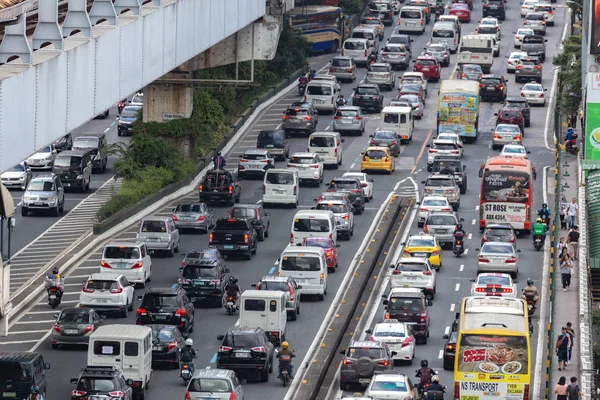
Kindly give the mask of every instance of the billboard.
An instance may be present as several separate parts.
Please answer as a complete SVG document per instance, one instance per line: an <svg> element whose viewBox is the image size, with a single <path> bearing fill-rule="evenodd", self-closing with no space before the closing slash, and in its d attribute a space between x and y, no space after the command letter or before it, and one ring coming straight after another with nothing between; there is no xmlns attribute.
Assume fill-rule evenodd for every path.
<svg viewBox="0 0 600 400"><path fill-rule="evenodd" d="M585 131L586 142L585 149L585 160L600 160L600 73L588 73L587 84L587 91ZM595 6L600 3L600 0L594 0ZM598 27L598 30L600 34L600 27ZM596 7L594 11L596 12Z"/></svg>
<svg viewBox="0 0 600 400"><path fill-rule="evenodd" d="M590 54L600 54L600 0L593 0L593 8L591 30L591 37Z"/></svg>

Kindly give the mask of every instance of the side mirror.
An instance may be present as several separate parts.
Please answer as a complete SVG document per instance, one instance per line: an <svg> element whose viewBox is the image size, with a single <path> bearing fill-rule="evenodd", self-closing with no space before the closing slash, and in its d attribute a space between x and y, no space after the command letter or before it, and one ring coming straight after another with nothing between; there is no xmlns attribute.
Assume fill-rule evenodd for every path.
<svg viewBox="0 0 600 400"><path fill-rule="evenodd" d="M142 301L143 297L144 296L138 296L138 301Z"/></svg>
<svg viewBox="0 0 600 400"><path fill-rule="evenodd" d="M519 249L518 248L517 253L520 253L522 251Z"/></svg>
<svg viewBox="0 0 600 400"><path fill-rule="evenodd" d="M237 157L242 158L243 158L243 154L241 154Z"/></svg>
<svg viewBox="0 0 600 400"><path fill-rule="evenodd" d="M224 269L224 273L230 273L230 269L226 268Z"/></svg>
<svg viewBox="0 0 600 400"><path fill-rule="evenodd" d="M531 151L528 151L525 153L530 154L531 154Z"/></svg>
<svg viewBox="0 0 600 400"><path fill-rule="evenodd" d="M387 300L383 300L383 305L386 305L386 307L389 303L390 302L386 299Z"/></svg>
<svg viewBox="0 0 600 400"><path fill-rule="evenodd" d="M476 280L474 279L469 279L471 280L469 281L474 283Z"/></svg>
<svg viewBox="0 0 600 400"><path fill-rule="evenodd" d="M395 268L395 265L394 264L390 264L389 268Z"/></svg>
<svg viewBox="0 0 600 400"><path fill-rule="evenodd" d="M367 329L365 332L365 333L370 334L372 334L373 333L371 329Z"/></svg>
<svg viewBox="0 0 600 400"><path fill-rule="evenodd" d="M433 301L431 300L427 300L427 306L433 306Z"/></svg>
<svg viewBox="0 0 600 400"><path fill-rule="evenodd" d="M464 218L460 218L459 221L460 222L464 222Z"/></svg>
<svg viewBox="0 0 600 400"><path fill-rule="evenodd" d="M480 251L480 248L477 248L474 250L479 251Z"/></svg>
<svg viewBox="0 0 600 400"><path fill-rule="evenodd" d="M103 314L99 316L103 319L101 320L105 320L107 317L108 316Z"/></svg>
<svg viewBox="0 0 600 400"><path fill-rule="evenodd" d="M131 282L130 281L129 286L134 287L136 286L136 283L135 282Z"/></svg>
<svg viewBox="0 0 600 400"><path fill-rule="evenodd" d="M496 113L492 114L497 117L499 115Z"/></svg>
<svg viewBox="0 0 600 400"><path fill-rule="evenodd" d="M85 286L86 285L86 281L84 281L86 280L82 281L82 285Z"/></svg>
<svg viewBox="0 0 600 400"><path fill-rule="evenodd" d="M375 179L371 178L370 177L369 182L374 183L375 181Z"/></svg>
<svg viewBox="0 0 600 400"><path fill-rule="evenodd" d="M268 211L267 213L266 211L265 216L270 216L271 215Z"/></svg>
<svg viewBox="0 0 600 400"><path fill-rule="evenodd" d="M224 335L218 335L217 338L217 340L222 341L224 339Z"/></svg>
<svg viewBox="0 0 600 400"><path fill-rule="evenodd" d="M314 207L311 207L312 210L316 209L316 207L312 206Z"/></svg>
<svg viewBox="0 0 600 400"><path fill-rule="evenodd" d="M339 354L344 355L345 355L345 350L341 350L340 349Z"/></svg>
<svg viewBox="0 0 600 400"><path fill-rule="evenodd" d="M422 180L421 183L424 184L426 183L426 180Z"/></svg>
<svg viewBox="0 0 600 400"><path fill-rule="evenodd" d="M449 335L445 334L445 336L444 334L442 338L447 340L448 338L449 340Z"/></svg>
<svg viewBox="0 0 600 400"><path fill-rule="evenodd" d="M392 351L391 354L393 356L397 355L397 352L396 351Z"/></svg>
<svg viewBox="0 0 600 400"><path fill-rule="evenodd" d="M520 282L517 280L513 280L513 283L517 284Z"/></svg>
<svg viewBox="0 0 600 400"><path fill-rule="evenodd" d="M46 370L50 370L51 368L51 364L49 363L45 363L44 365L44 369Z"/></svg>
<svg viewBox="0 0 600 400"><path fill-rule="evenodd" d="M77 384L78 382L78 378L71 378L70 381L71 384Z"/></svg>
<svg viewBox="0 0 600 400"><path fill-rule="evenodd" d="M155 254L154 250L149 250L148 253L150 256L154 255Z"/></svg>
<svg viewBox="0 0 600 400"><path fill-rule="evenodd" d="M429 148L430 146L431 148L431 143L430 145L429 143L425 146Z"/></svg>
<svg viewBox="0 0 600 400"><path fill-rule="evenodd" d="M543 41L548 42L548 40L546 39Z"/></svg>
<svg viewBox="0 0 600 400"><path fill-rule="evenodd" d="M401 242L400 244L401 246L405 246L406 244L406 242Z"/></svg>
<svg viewBox="0 0 600 400"><path fill-rule="evenodd" d="M545 88L544 90L546 93L548 89Z"/></svg>
<svg viewBox="0 0 600 400"><path fill-rule="evenodd" d="M337 245L334 247L339 248L342 246L340 244L335 244Z"/></svg>
<svg viewBox="0 0 600 400"><path fill-rule="evenodd" d="M467 168L467 166L465 165L463 165L463 170L464 172Z"/></svg>
<svg viewBox="0 0 600 400"><path fill-rule="evenodd" d="M341 140L342 143L345 143L345 139L343 137Z"/></svg>
<svg viewBox="0 0 600 400"><path fill-rule="evenodd" d="M60 314L58 313L56 314L54 314L54 318L58 318Z"/></svg>
<svg viewBox="0 0 600 400"><path fill-rule="evenodd" d="M117 121L120 120L120 116L117 116L116 119Z"/></svg>
<svg viewBox="0 0 600 400"><path fill-rule="evenodd" d="M480 169L478 175L480 177L484 176L483 175L483 171L484 170Z"/></svg>
<svg viewBox="0 0 600 400"><path fill-rule="evenodd" d="M373 138L375 136L373 135L369 135L369 137Z"/></svg>

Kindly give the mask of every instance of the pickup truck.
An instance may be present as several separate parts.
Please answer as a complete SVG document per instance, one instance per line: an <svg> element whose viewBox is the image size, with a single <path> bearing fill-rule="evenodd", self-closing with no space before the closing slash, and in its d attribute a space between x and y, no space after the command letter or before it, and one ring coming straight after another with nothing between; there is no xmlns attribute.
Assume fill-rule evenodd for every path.
<svg viewBox="0 0 600 400"><path fill-rule="evenodd" d="M219 169L208 170L199 186L199 198L200 202L208 203L211 202L224 202L230 205L233 205L241 200L241 185L239 180L237 171L231 171Z"/></svg>
<svg viewBox="0 0 600 400"><path fill-rule="evenodd" d="M482 67L484 73L490 73L491 67L493 63L493 57L494 49L492 40L490 38L479 35L464 35L458 52L458 65L467 64L476 64Z"/></svg>
<svg viewBox="0 0 600 400"><path fill-rule="evenodd" d="M432 172L435 173L453 175L459 187L461 194L465 194L467 189L467 174L465 173L466 167L462 162L461 158L453 157L438 157L433 160Z"/></svg>
<svg viewBox="0 0 600 400"><path fill-rule="evenodd" d="M530 56L537 56L541 62L545 62L546 50L546 45L547 39L540 35L527 35L523 37L521 45L521 51L526 52Z"/></svg>
<svg viewBox="0 0 600 400"><path fill-rule="evenodd" d="M209 247L218 249L222 255L234 255L243 254L246 260L251 260L252 254L256 254L258 241L257 232L251 222L245 219L229 218L220 218L217 221L213 230L209 235Z"/></svg>

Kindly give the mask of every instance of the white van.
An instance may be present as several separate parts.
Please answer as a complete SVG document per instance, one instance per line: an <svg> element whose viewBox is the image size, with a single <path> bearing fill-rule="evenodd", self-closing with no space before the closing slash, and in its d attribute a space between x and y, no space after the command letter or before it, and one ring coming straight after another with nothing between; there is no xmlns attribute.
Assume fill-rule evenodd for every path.
<svg viewBox="0 0 600 400"><path fill-rule="evenodd" d="M342 50L342 56L344 56L353 58L356 64L366 66L368 63L370 51L370 48L366 39L355 39L349 38L344 42Z"/></svg>
<svg viewBox="0 0 600 400"><path fill-rule="evenodd" d="M401 32L423 34L425 30L425 17L423 9L421 7L413 6L403 6L400 11L397 28L397 33L403 33Z"/></svg>
<svg viewBox="0 0 600 400"><path fill-rule="evenodd" d="M305 93L304 101L312 103L315 108L320 112L325 111L333 113L337 108L336 100L338 93L338 85L334 82L322 80L312 80L307 85Z"/></svg>
<svg viewBox="0 0 600 400"><path fill-rule="evenodd" d="M331 165L336 169L342 164L343 152L343 144L345 141L339 132L328 132L324 131L322 132L315 132L310 135L308 141L308 147L307 152L311 153L315 153L319 155L323 161L324 165Z"/></svg>
<svg viewBox="0 0 600 400"><path fill-rule="evenodd" d="M290 245L301 245L305 238L316 237L325 237L330 239L335 243L337 243L337 227L335 219L335 214L329 210L314 210L301 210L296 213L292 222L290 237Z"/></svg>
<svg viewBox="0 0 600 400"><path fill-rule="evenodd" d="M265 174L263 184L263 204L287 204L291 205L295 208L298 204L299 200L299 179L297 171L289 169L269 169Z"/></svg>
<svg viewBox="0 0 600 400"><path fill-rule="evenodd" d="M133 381L134 398L144 399L146 395L146 389L152 373L152 331L150 327L128 324L102 325L91 334L89 341L87 365L92 366L107 367L112 366L122 371L125 378Z"/></svg>
<svg viewBox="0 0 600 400"><path fill-rule="evenodd" d="M323 249L319 247L310 247L308 246L296 247L288 246L282 253L278 261L278 276L292 277L301 287L298 292L302 295L317 295L320 300L324 300L324 297L327 293L327 266L325 254Z"/></svg>
<svg viewBox="0 0 600 400"><path fill-rule="evenodd" d="M104 272L111 273L118 272L122 274L131 282L141 285L142 288L145 287L145 282L151 277L152 271L152 267L151 256L154 252L147 249L145 243L141 242L131 243L133 242L120 242L116 241L110 243L104 248L101 263L100 272Z"/></svg>
<svg viewBox="0 0 600 400"><path fill-rule="evenodd" d="M436 22L433 28L432 33L432 37L429 43L439 43L446 44L451 53L456 53L458 46L459 37L455 25L451 22Z"/></svg>
<svg viewBox="0 0 600 400"><path fill-rule="evenodd" d="M257 327L263 329L266 333L270 340L275 346L279 346L281 342L285 340L287 317L286 305L289 298L289 293L281 291L267 290L247 290L241 294L238 325L253 328Z"/></svg>
<svg viewBox="0 0 600 400"><path fill-rule="evenodd" d="M360 39L366 39L370 48L372 52L377 53L378 51L378 35L375 27L367 25L363 25L355 28L352 32L351 38Z"/></svg>
<svg viewBox="0 0 600 400"><path fill-rule="evenodd" d="M411 107L405 107L385 106L381 113L381 121L380 130L385 131L393 131L397 133L402 143L406 143L412 141L414 121Z"/></svg>

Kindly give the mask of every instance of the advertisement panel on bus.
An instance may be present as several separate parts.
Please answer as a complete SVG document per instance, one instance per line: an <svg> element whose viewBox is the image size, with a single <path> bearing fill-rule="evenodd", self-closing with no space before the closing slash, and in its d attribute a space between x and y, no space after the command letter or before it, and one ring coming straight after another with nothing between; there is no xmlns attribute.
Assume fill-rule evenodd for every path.
<svg viewBox="0 0 600 400"><path fill-rule="evenodd" d="M503 222L518 225L514 227L523 229L523 225L527 218L527 206L530 201L530 174L518 171L488 171L484 174L481 192L481 210L483 215L483 219L487 222Z"/></svg>
<svg viewBox="0 0 600 400"><path fill-rule="evenodd" d="M443 131L451 131L456 133L463 137L477 137L477 123L479 108L479 103L478 95L465 92L440 92L438 118L439 130L443 125Z"/></svg>

